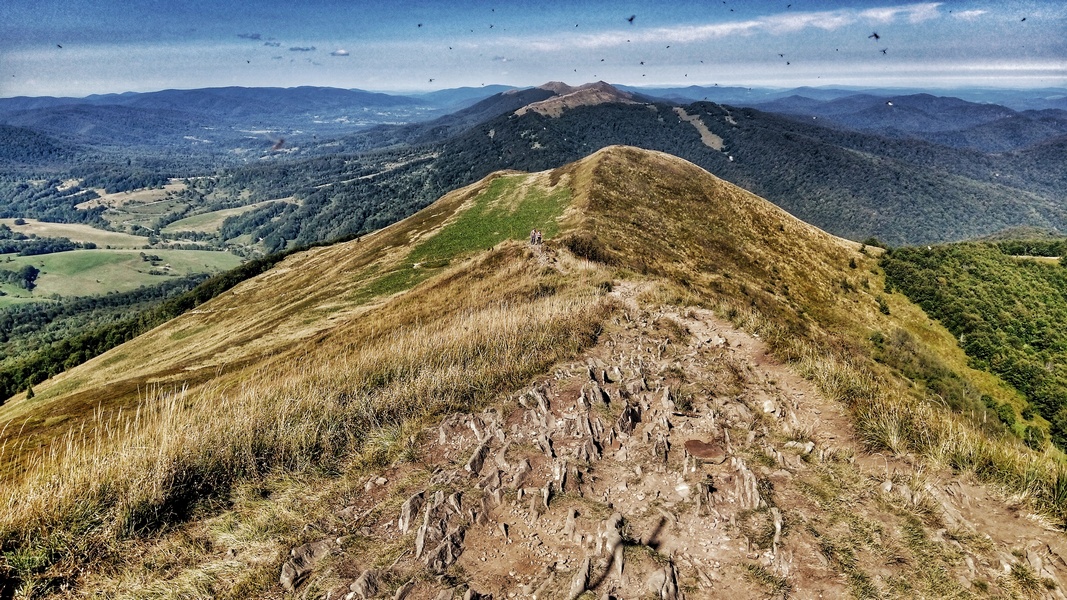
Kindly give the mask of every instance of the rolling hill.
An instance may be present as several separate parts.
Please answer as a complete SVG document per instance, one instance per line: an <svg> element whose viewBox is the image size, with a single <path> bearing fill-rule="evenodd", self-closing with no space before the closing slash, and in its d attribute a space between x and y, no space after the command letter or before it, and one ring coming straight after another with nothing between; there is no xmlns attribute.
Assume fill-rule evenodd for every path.
<svg viewBox="0 0 1067 600"><path fill-rule="evenodd" d="M330 111L352 94L317 89L173 91L146 99L136 94L107 101L152 104L152 108L86 105L27 109L6 118L47 128L58 148L72 148L77 139L96 141L78 149L67 175L89 186L121 191L153 186L170 178L197 174L203 183L178 214L159 214L160 225L209 210L231 209L292 196L300 206L265 205L236 216L218 234L215 244L254 242L264 252L368 232L410 215L445 193L502 169L540 170L554 168L612 144L634 145L678 155L775 203L799 217L837 235L857 240L874 237L891 244L946 242L982 236L1014 226L1065 230L1064 137L1058 111L1016 113L1007 108L927 95L896 96L892 107L884 97L820 90L822 100L803 100L812 111L827 106L867 119L848 125L704 102L681 105L666 103L601 83L573 88L562 83L495 94L459 111L423 122L365 128L355 122L323 124L334 134L318 136L309 128L294 137L283 133L285 119L298 117L300 99L309 98L302 120L318 106ZM3 183L18 216L91 222L99 217L73 209L81 201L55 184L53 191L27 185L17 173ZM177 106L179 92L189 99L190 109L239 115L241 119L275 119L275 126L245 130L234 125L188 133L183 123L195 124L200 117L166 107ZM576 90L595 88L585 99L572 103ZM113 114L99 122L81 117L95 112ZM236 94L244 98L228 108L216 106ZM557 106L549 115L525 107ZM9 130L27 135L43 135L22 127Z"/></svg>
<svg viewBox="0 0 1067 600"><path fill-rule="evenodd" d="M879 95L859 94L828 100L816 100L799 94L755 105L759 110L805 117L816 117L847 129L872 133L896 139L919 139L940 145L986 153L999 153L1019 150L1067 134L1067 111L1054 109L1016 111L996 104L970 102L953 97L936 96L924 93L907 95Z"/></svg>
<svg viewBox="0 0 1067 600"><path fill-rule="evenodd" d="M5 594L141 596L370 597L641 597L889 597L1060 594L1067 543L1044 525L1067 523L1062 455L1030 450L986 411L983 395L1010 406L1020 397L996 377L970 369L954 338L900 295L888 292L873 249L831 236L683 159L649 150L612 145L570 164L537 173L499 172L447 195L411 217L356 240L294 254L256 278L0 407L5 455L0 521ZM948 380L961 392L952 408L931 396ZM533 227L545 234L543 246L526 240Z"/></svg>
<svg viewBox="0 0 1067 600"><path fill-rule="evenodd" d="M256 238L305 242L356 233L382 225L380 214L409 215L449 189L475 181L497 169L539 170L553 168L612 144L634 145L683 157L836 235L860 241L873 236L891 244L940 242L971 238L1016 226L1033 226L1061 230L1067 225L1063 195L1067 190L1064 170L1047 167L1065 159L1059 137L1020 152L998 155L949 147L914 139L898 139L805 122L779 115L703 102L683 106L630 100L624 103L610 101L572 107L547 116L532 110L507 112L481 122L448 129L452 136L396 149L389 171L370 171L362 161L351 161L347 169L325 162L318 188L302 192L293 186L274 191L297 194L304 204L290 216L254 229ZM353 138L352 147L367 148L367 140L384 139L413 144L432 123L385 131L371 130ZM499 110L514 106L495 96L482 102ZM271 180L269 171L258 169L258 180ZM306 163L309 175L318 168ZM537 87L522 94L541 92Z"/></svg>

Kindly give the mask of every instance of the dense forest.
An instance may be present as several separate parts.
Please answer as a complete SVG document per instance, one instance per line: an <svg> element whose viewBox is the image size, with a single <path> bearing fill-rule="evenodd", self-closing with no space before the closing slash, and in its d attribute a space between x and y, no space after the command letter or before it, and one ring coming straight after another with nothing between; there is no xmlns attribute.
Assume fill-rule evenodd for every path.
<svg viewBox="0 0 1067 600"><path fill-rule="evenodd" d="M956 335L974 366L995 373L1022 393L1031 405L1023 411L1022 418L1029 419L1028 411L1035 410L1049 422L1052 441L1062 449L1067 449L1067 269L1058 263L1013 256L1020 248L1038 254L1063 247L1065 240L1048 242L974 243L944 245L927 248L897 248L887 252L882 260L889 286L903 293ZM1048 244L1039 252L1034 252L1039 243Z"/></svg>

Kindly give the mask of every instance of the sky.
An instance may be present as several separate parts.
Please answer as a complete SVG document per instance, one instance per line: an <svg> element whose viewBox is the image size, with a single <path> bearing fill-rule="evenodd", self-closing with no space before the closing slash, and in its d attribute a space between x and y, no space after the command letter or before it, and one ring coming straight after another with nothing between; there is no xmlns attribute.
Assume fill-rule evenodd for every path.
<svg viewBox="0 0 1067 600"><path fill-rule="evenodd" d="M947 0L943 2L896 2L892 0L578 0L574 1L368 0L4 0L0 5L0 96L69 96L225 86L325 86L405 93L490 84L532 86L554 80L575 85L599 80L637 86L737 85L762 87L833 86L948 88L968 87L1067 88L1067 0Z"/></svg>

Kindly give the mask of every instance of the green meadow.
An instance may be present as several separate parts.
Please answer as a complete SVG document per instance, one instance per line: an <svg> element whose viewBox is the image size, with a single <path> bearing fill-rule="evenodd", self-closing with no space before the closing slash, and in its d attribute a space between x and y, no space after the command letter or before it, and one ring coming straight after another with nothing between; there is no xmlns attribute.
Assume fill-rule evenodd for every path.
<svg viewBox="0 0 1067 600"><path fill-rule="evenodd" d="M213 273L234 268L241 263L242 258L225 252L182 250L81 250L44 255L20 257L14 256L0 257L0 269L17 271L28 263L41 270L35 289L30 292L9 284L0 284L0 289L8 295L0 297L0 306L58 295L67 297L105 294L112 291L120 292L160 283L169 278L201 273ZM159 258L154 261L145 261L142 255Z"/></svg>

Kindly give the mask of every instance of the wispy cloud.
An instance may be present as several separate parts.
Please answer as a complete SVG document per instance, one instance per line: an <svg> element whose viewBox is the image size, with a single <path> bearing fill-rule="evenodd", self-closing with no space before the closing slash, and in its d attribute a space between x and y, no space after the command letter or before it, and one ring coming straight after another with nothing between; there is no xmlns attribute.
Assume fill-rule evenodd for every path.
<svg viewBox="0 0 1067 600"><path fill-rule="evenodd" d="M969 10L967 11L953 12L952 16L958 19L969 20L973 20L989 12L985 10Z"/></svg>
<svg viewBox="0 0 1067 600"><path fill-rule="evenodd" d="M350 54L347 50L343 49L339 49L330 53L331 56L335 56L342 57L349 56Z"/></svg>
<svg viewBox="0 0 1067 600"><path fill-rule="evenodd" d="M255 40L260 40L263 36L259 33L240 33L236 36L244 39Z"/></svg>
<svg viewBox="0 0 1067 600"><path fill-rule="evenodd" d="M903 18L912 23L917 23L932 19L940 16L939 8L942 3L926 3L901 6L873 8L861 11L857 14L861 19L883 23L893 23L899 18Z"/></svg>
<svg viewBox="0 0 1067 600"><path fill-rule="evenodd" d="M580 36L568 36L563 46L586 48L616 47L628 43L686 43L699 42L735 36L747 36L761 33L774 34L794 33L808 29L832 31L857 23L887 24L902 20L912 23L918 23L940 17L940 2L870 8L861 10L851 9L773 14L742 21L663 27L636 32L632 30L619 30ZM561 48L561 39L542 39L523 42L538 50L552 50Z"/></svg>
<svg viewBox="0 0 1067 600"><path fill-rule="evenodd" d="M288 51L297 52L311 52L316 50L316 46L310 46L308 47L290 47Z"/></svg>
<svg viewBox="0 0 1067 600"><path fill-rule="evenodd" d="M273 47L279 47L281 46L281 42L273 41L266 41L268 42L264 42L264 46Z"/></svg>

